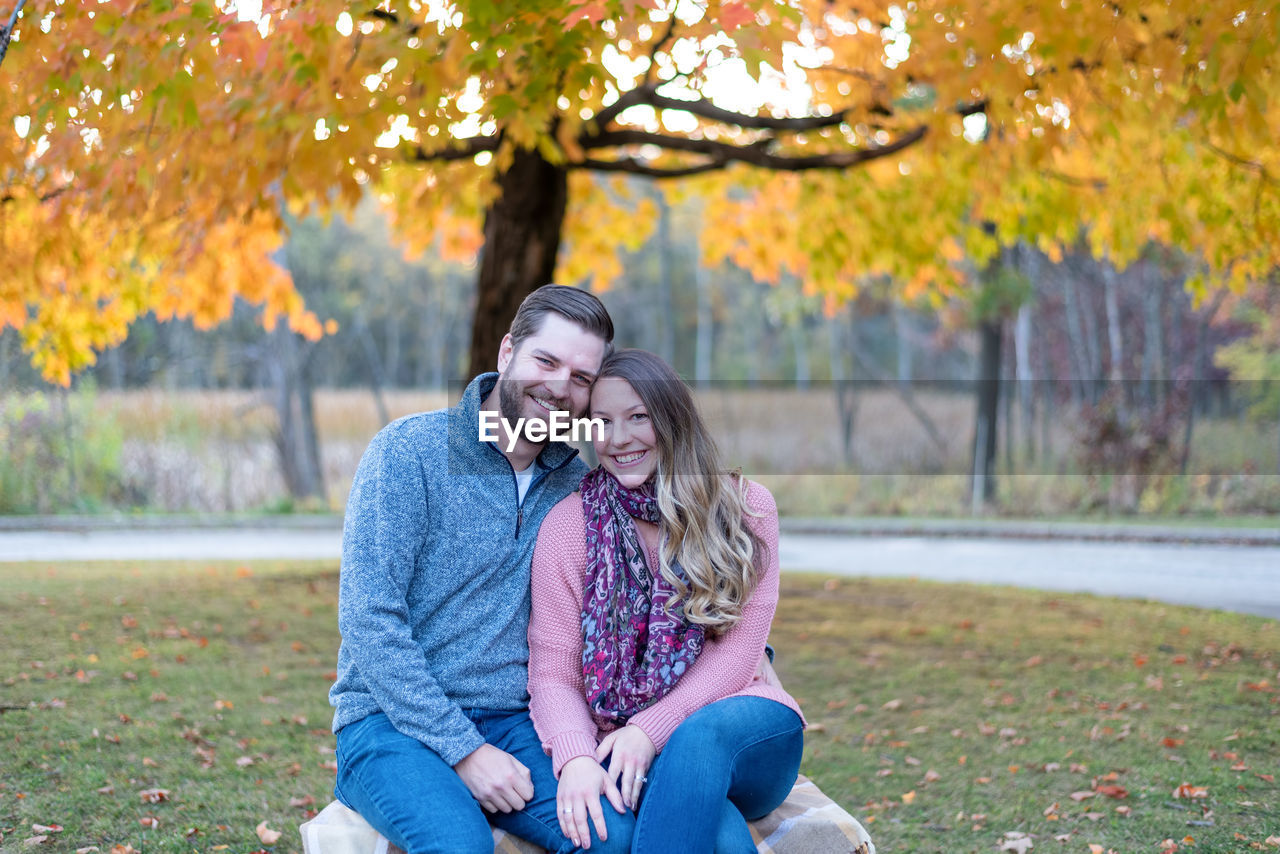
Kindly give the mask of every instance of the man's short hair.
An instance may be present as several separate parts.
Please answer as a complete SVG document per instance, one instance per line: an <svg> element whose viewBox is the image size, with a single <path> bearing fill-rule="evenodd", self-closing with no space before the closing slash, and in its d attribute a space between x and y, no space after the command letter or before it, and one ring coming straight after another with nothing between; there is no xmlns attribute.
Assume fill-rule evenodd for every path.
<svg viewBox="0 0 1280 854"><path fill-rule="evenodd" d="M589 292L575 287L549 284L540 287L527 296L522 302L510 326L509 333L512 339L513 350L517 350L524 340L540 331L547 313L554 313L576 324L586 331L603 339L606 345L605 356L611 354L614 328L609 314L599 299Z"/></svg>

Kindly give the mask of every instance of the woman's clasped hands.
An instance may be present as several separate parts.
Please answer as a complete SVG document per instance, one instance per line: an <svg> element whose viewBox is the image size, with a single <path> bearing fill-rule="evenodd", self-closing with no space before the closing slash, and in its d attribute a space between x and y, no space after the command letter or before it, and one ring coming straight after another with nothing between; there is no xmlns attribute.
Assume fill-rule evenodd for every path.
<svg viewBox="0 0 1280 854"><path fill-rule="evenodd" d="M653 742L643 730L635 726L629 725L607 734L601 741L594 756L580 756L570 760L562 767L557 794L558 813L561 830L576 845L585 849L590 847L590 823L594 824L599 838L606 839L607 835L600 796L604 795L618 812L637 808L642 787L647 781L647 773L656 753ZM608 770L601 764L609 757Z"/></svg>

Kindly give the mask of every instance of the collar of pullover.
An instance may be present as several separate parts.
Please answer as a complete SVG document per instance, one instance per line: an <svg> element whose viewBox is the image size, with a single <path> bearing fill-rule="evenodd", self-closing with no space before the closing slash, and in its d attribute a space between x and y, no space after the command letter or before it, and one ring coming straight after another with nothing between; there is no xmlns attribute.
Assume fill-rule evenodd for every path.
<svg viewBox="0 0 1280 854"><path fill-rule="evenodd" d="M495 387L499 375L496 371L479 375L468 384L459 403L450 410L450 457L464 459L485 469L496 468L501 471L508 471L510 467L505 457L495 444L479 441L479 415L481 404ZM559 469L578 455L577 450L562 442L548 442L535 460L536 464L545 471Z"/></svg>

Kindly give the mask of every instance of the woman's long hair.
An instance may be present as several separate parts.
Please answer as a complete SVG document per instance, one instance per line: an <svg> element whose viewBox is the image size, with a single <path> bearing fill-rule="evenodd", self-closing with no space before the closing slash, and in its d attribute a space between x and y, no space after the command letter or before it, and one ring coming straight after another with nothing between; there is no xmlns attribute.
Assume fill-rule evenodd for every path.
<svg viewBox="0 0 1280 854"><path fill-rule="evenodd" d="M615 377L627 381L646 407L654 432L657 449L655 489L660 515L660 572L674 587L686 619L702 626L713 636L723 634L741 618L743 607L755 588L765 559L765 546L746 525L743 517L754 514L746 507L746 479L721 469L719 452L698 411L688 386L664 360L647 350L627 349L612 353L603 364L597 378ZM690 582L686 585L670 567L677 561Z"/></svg>

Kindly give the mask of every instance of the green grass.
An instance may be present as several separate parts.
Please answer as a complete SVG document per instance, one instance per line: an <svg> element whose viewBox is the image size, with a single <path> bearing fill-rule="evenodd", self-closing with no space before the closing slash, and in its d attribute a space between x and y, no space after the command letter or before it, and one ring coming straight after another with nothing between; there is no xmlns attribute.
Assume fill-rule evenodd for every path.
<svg viewBox="0 0 1280 854"><path fill-rule="evenodd" d="M1007 831L1034 834L1035 850L1087 852L1091 843L1120 852L1157 851L1162 840L1176 839L1185 851L1248 851L1280 832L1280 765L1280 622L1151 603L972 586L787 575L773 635L783 682L801 701L811 724L802 770L867 825L882 852L994 852ZM69 851L88 846L129 845L141 852L298 852L297 824L330 799L332 745L326 696L336 655L336 570L332 564L254 562L250 564L97 564L19 565L0 569L0 835L0 850L22 850L34 824L63 826L35 851ZM1108 785L1124 787L1125 798L1070 796ZM263 846L254 829L261 822L284 833L273 846ZM1206 798L1174 798L1183 782L1208 789ZM139 792L166 789L167 799L149 804Z"/></svg>

